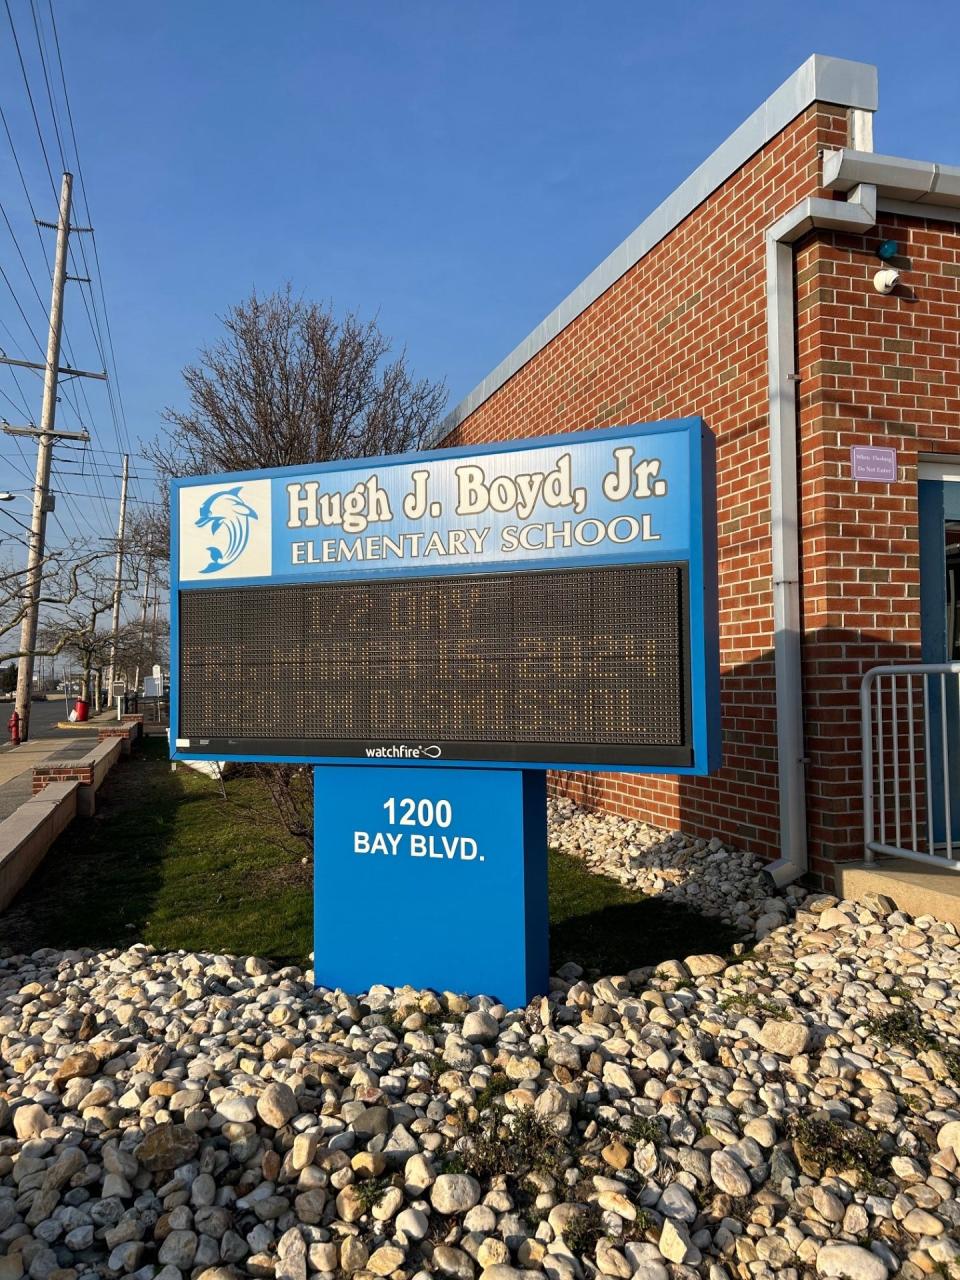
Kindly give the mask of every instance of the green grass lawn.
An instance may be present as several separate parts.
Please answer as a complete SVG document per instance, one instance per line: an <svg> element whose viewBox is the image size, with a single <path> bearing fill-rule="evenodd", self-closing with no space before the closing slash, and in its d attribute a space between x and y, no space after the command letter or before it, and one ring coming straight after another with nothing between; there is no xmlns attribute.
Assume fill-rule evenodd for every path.
<svg viewBox="0 0 960 1280"><path fill-rule="evenodd" d="M112 772L99 793L96 817L77 820L52 848L42 866L0 922L0 948L27 953L42 947L116 947L142 941L159 950L191 950L258 955L301 964L312 947L312 903L309 867L301 864L306 849L282 829L260 782L251 777L232 778L226 783L226 803L216 782L183 767L172 772L163 740L153 738ZM724 951L736 937L729 928L658 900L632 893L608 878L588 874L577 859L550 852L551 953L554 967L572 958L593 971L612 973L701 950Z"/></svg>

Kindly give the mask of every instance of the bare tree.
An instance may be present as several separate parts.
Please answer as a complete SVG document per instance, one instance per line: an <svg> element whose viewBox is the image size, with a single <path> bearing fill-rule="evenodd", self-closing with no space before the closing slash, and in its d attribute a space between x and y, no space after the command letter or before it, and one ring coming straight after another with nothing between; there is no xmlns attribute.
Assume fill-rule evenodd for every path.
<svg viewBox="0 0 960 1280"><path fill-rule="evenodd" d="M76 543L66 547L49 551L41 562L42 586L39 604L44 616L43 634L33 652L35 657L54 657L69 643L75 629L68 612L88 595L90 588L90 572L111 552L91 551ZM26 590L27 568L0 564L0 664L23 656L19 641L21 623L30 606Z"/></svg>
<svg viewBox="0 0 960 1280"><path fill-rule="evenodd" d="M419 448L440 419L447 397L445 385L414 377L407 367L405 351L391 358L391 344L375 321L363 321L351 312L338 320L331 307L295 298L289 286L264 298L254 293L222 317L223 335L182 372L189 400L186 408L165 410L171 433L155 442L150 451L159 475L164 478L296 465L393 453ZM308 844L313 820L309 770L297 767L257 765L254 770L264 783L288 832ZM167 531L154 527L154 540L166 541Z"/></svg>
<svg viewBox="0 0 960 1280"><path fill-rule="evenodd" d="M93 574L86 577L81 594L69 606L59 609L53 621L47 623L41 632L41 643L59 646L59 651L70 655L78 661L81 673L80 697L89 703L96 703L102 671L109 660L112 628L101 626L101 619L110 613L112 606L113 584L106 576Z"/></svg>
<svg viewBox="0 0 960 1280"><path fill-rule="evenodd" d="M188 409L167 409L165 417L172 427L171 435L155 443L151 451L159 473L166 477L293 465L398 452L417 448L439 419L446 400L445 385L415 378L407 368L405 352L390 360L391 344L374 321L363 321L351 312L338 321L331 308L294 297L290 287L262 298L254 293L223 316L224 337L201 352L200 362L183 370L189 401Z"/></svg>

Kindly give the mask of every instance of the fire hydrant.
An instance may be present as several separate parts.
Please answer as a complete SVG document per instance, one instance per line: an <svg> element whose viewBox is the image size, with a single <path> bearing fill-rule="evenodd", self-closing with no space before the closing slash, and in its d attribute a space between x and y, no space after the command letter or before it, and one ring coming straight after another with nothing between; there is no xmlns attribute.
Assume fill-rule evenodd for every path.
<svg viewBox="0 0 960 1280"><path fill-rule="evenodd" d="M20 745L20 718L15 708L8 721L7 725L10 741L14 745Z"/></svg>

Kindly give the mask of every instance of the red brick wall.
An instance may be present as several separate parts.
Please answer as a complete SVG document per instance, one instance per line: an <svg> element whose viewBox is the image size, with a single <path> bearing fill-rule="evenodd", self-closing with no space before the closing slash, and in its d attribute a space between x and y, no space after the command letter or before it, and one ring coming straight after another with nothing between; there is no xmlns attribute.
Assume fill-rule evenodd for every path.
<svg viewBox="0 0 960 1280"><path fill-rule="evenodd" d="M37 795L51 783L69 781L75 781L87 786L92 786L94 781L94 769L92 765L71 765L68 761L41 766L35 766L32 773L32 795Z"/></svg>
<svg viewBox="0 0 960 1280"><path fill-rule="evenodd" d="M767 428L764 230L803 196L819 191L820 150L846 144L846 113L820 104L803 113L519 371L444 441L448 445L485 442L695 414L702 415L718 439L719 570L724 768L709 780L619 774L555 775L554 787L592 804L706 836L717 835L769 857L777 853L777 806Z"/></svg>
<svg viewBox="0 0 960 1280"><path fill-rule="evenodd" d="M835 859L859 856L862 833L858 691L861 672L878 663L920 659L920 633L917 486L917 453L960 453L960 226L880 213L876 232L866 237L820 234L797 253L802 447L802 526L809 831L812 870L823 873ZM890 486L852 481L849 450L852 444L892 445L899 450L899 483ZM873 252L881 239L898 240L903 284L889 296L880 295L871 284L880 263Z"/></svg>

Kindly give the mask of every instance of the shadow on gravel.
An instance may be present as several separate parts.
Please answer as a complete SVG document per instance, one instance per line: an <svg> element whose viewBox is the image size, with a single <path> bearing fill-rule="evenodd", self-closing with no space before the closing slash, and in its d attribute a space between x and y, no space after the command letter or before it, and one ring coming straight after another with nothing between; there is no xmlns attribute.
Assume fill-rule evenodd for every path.
<svg viewBox="0 0 960 1280"><path fill-rule="evenodd" d="M701 953L725 954L741 937L738 931L721 921L707 918L657 898L647 898L637 902L610 906L586 915L573 917L551 926L551 971L572 959L590 973L601 975L625 974L629 970Z"/></svg>
<svg viewBox="0 0 960 1280"><path fill-rule="evenodd" d="M551 931L550 936L551 972L572 959L590 973L606 975L625 974L628 970L700 953L724 954L741 936L734 927L658 897L646 897L628 889L610 878L589 872L578 858L552 850L549 857Z"/></svg>

